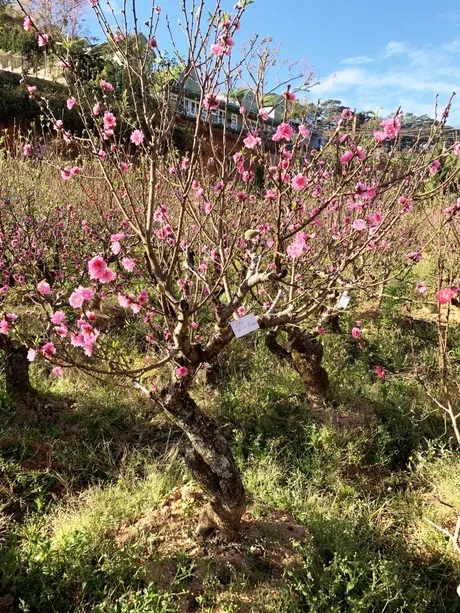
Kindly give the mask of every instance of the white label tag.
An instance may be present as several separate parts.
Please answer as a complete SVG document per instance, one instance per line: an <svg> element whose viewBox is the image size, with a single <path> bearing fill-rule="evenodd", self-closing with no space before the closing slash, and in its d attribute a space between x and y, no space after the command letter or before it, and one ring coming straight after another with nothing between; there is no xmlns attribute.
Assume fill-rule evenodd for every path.
<svg viewBox="0 0 460 613"><path fill-rule="evenodd" d="M351 298L346 291L341 296L338 302L337 307L342 309L346 309L348 306L350 302Z"/></svg>
<svg viewBox="0 0 460 613"><path fill-rule="evenodd" d="M251 313L237 320L230 322L230 325L236 337L239 338L251 333L260 328L255 316Z"/></svg>

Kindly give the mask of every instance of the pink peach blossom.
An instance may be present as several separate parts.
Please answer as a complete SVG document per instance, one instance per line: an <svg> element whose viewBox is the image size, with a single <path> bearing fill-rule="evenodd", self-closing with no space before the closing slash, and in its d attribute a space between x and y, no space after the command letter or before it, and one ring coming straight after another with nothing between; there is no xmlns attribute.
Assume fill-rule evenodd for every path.
<svg viewBox="0 0 460 613"><path fill-rule="evenodd" d="M53 342L47 342L42 346L40 350L44 356L45 358L49 358L54 355L56 354L56 349Z"/></svg>
<svg viewBox="0 0 460 613"><path fill-rule="evenodd" d="M439 290L436 296L437 300L439 304L446 304L452 301L452 299L456 296L458 292L458 288L445 288L440 290Z"/></svg>
<svg viewBox="0 0 460 613"><path fill-rule="evenodd" d="M387 138L387 134L383 131L374 131L373 136L374 134L374 138L377 142L381 142Z"/></svg>
<svg viewBox="0 0 460 613"><path fill-rule="evenodd" d="M143 132L141 131L143 130L135 129L132 134L130 138L131 142L137 146L140 146L144 140L145 137Z"/></svg>
<svg viewBox="0 0 460 613"><path fill-rule="evenodd" d="M295 237L294 242L289 245L286 250L288 256L294 259L299 258L302 254L306 247L306 235L302 232L298 232Z"/></svg>
<svg viewBox="0 0 460 613"><path fill-rule="evenodd" d="M289 141L291 138L293 133L293 129L290 125L286 123L283 123L278 126L276 131L272 138L273 141L279 141L285 139L283 140Z"/></svg>
<svg viewBox="0 0 460 613"><path fill-rule="evenodd" d="M428 288L425 282L423 281L419 281L416 286L417 293L418 292L422 294L426 293L428 290Z"/></svg>
<svg viewBox="0 0 460 613"><path fill-rule="evenodd" d="M432 175L436 173L441 165L440 161L438 160L436 160L432 162L429 168L429 174Z"/></svg>
<svg viewBox="0 0 460 613"><path fill-rule="evenodd" d="M346 164L349 162L354 158L355 154L351 151L347 151L340 157L340 161L342 164Z"/></svg>
<svg viewBox="0 0 460 613"><path fill-rule="evenodd" d="M74 308L80 308L85 301L89 301L94 297L94 293L91 289L80 286L75 290L73 291L69 298L69 304Z"/></svg>
<svg viewBox="0 0 460 613"><path fill-rule="evenodd" d="M359 218L354 220L352 225L354 230L358 231L362 231L366 229L367 228L367 224L365 220L363 219L359 219Z"/></svg>
<svg viewBox="0 0 460 613"><path fill-rule="evenodd" d="M306 187L307 183L307 178L302 174L298 174L293 177L291 184L294 190L299 191L303 190Z"/></svg>
<svg viewBox="0 0 460 613"><path fill-rule="evenodd" d="M54 330L57 335L63 338L64 338L67 336L68 330L67 326L65 324L61 324L59 325L54 327Z"/></svg>
<svg viewBox="0 0 460 613"><path fill-rule="evenodd" d="M119 241L113 241L111 245L111 250L114 255L118 255L120 253L121 249L121 245Z"/></svg>
<svg viewBox="0 0 460 613"><path fill-rule="evenodd" d="M98 280L107 268L107 265L104 259L100 256L94 256L88 263L88 269L90 278L94 280Z"/></svg>
<svg viewBox="0 0 460 613"><path fill-rule="evenodd" d="M114 86L109 82L103 79L100 82L100 87L105 91L110 91L110 92L114 91Z"/></svg>
<svg viewBox="0 0 460 613"><path fill-rule="evenodd" d="M204 96L203 101L203 105L205 109L210 110L214 110L218 108L219 104L218 100L215 94L209 93Z"/></svg>
<svg viewBox="0 0 460 613"><path fill-rule="evenodd" d="M62 178L62 179L66 180L66 181L71 179L72 178L72 174L71 169L67 168L63 168L60 173Z"/></svg>
<svg viewBox="0 0 460 613"><path fill-rule="evenodd" d="M41 47L45 47L49 42L49 35L48 35L44 33L38 35L38 46Z"/></svg>
<svg viewBox="0 0 460 613"><path fill-rule="evenodd" d="M261 139L257 134L257 133L250 132L247 137L243 140L245 147L249 149L253 149L261 144Z"/></svg>
<svg viewBox="0 0 460 613"><path fill-rule="evenodd" d="M50 319L53 324L58 325L64 322L66 317L64 312L62 311L55 311L57 312L53 313Z"/></svg>
<svg viewBox="0 0 460 613"><path fill-rule="evenodd" d="M125 269L129 272L131 272L134 270L135 266L135 260L134 260L131 258L126 257L122 259L122 264Z"/></svg>
<svg viewBox="0 0 460 613"><path fill-rule="evenodd" d="M104 113L103 120L104 130L111 130L117 125L117 121L115 115L109 111L105 111Z"/></svg>
<svg viewBox="0 0 460 613"><path fill-rule="evenodd" d="M44 280L41 280L37 285L37 290L41 295L45 296L50 294L51 292L51 288L49 284L49 283Z"/></svg>
<svg viewBox="0 0 460 613"><path fill-rule="evenodd" d="M213 43L210 48L211 54L215 55L217 57L224 55L225 51L225 47L222 45L217 43Z"/></svg>
<svg viewBox="0 0 460 613"><path fill-rule="evenodd" d="M416 263L420 261L422 258L422 254L420 250L415 250L417 251L412 251L408 253L407 252L406 258Z"/></svg>
<svg viewBox="0 0 460 613"><path fill-rule="evenodd" d="M189 371L187 367L185 366L180 366L175 368L175 373L178 378L182 378L187 376L189 373Z"/></svg>
<svg viewBox="0 0 460 613"><path fill-rule="evenodd" d="M119 305L124 308L129 308L129 307L131 303L132 302L130 298L122 294L118 294L118 297L117 297Z"/></svg>
<svg viewBox="0 0 460 613"><path fill-rule="evenodd" d="M144 288L143 291L142 289L138 295L137 300L137 302L141 305L145 305L148 301L149 295L148 297L148 293Z"/></svg>
<svg viewBox="0 0 460 613"><path fill-rule="evenodd" d="M387 138L391 140L396 138L399 134L401 130L401 120L398 116L386 119L382 121L380 125L383 130L374 132L374 137L376 141L381 142Z"/></svg>
<svg viewBox="0 0 460 613"><path fill-rule="evenodd" d="M99 278L100 283L108 283L114 281L117 277L116 273L112 270L110 268L106 268L102 273Z"/></svg>
<svg viewBox="0 0 460 613"><path fill-rule="evenodd" d="M299 132L303 138L308 139L310 136L310 130L303 124L301 124L298 129L299 129Z"/></svg>
<svg viewBox="0 0 460 613"><path fill-rule="evenodd" d="M296 94L288 89L287 90L283 92L283 97L288 101L295 101L296 99Z"/></svg>

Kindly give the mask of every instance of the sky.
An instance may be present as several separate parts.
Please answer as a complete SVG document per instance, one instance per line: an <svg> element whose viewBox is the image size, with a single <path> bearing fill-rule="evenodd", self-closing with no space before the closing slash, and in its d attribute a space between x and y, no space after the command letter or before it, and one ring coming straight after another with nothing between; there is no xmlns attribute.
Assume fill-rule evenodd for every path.
<svg viewBox="0 0 460 613"><path fill-rule="evenodd" d="M312 101L334 98L353 109L378 111L381 116L391 113L401 106L404 112L433 116L435 96L439 93L439 106L441 110L454 90L459 92L458 100L454 101L449 123L460 127L460 1L446 0L437 3L430 0L387 0L383 3L354 0L328 0L311 2L307 0L257 0L248 8L234 43L238 46L257 32L260 36L272 36L274 45L281 44L281 56L286 59L298 60L303 70L312 70L316 84L306 96ZM163 15L169 13L173 27L178 23L180 0L159 0ZM141 21L146 18L151 4L150 0L138 0L137 4ZM159 30L160 47L169 45L165 30ZM211 10L215 2L208 0L205 6ZM231 9L232 3L223 0L223 5ZM119 7L122 0L115 0Z"/></svg>

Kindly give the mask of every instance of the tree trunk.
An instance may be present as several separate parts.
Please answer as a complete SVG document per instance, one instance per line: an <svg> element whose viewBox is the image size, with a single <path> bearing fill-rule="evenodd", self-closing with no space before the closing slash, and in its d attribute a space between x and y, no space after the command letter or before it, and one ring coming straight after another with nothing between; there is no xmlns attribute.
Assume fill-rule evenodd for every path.
<svg viewBox="0 0 460 613"><path fill-rule="evenodd" d="M162 407L187 436L191 444L185 455L186 462L193 476L210 499L210 503L204 508L201 514L197 533L206 536L217 528L223 531L230 537L234 536L238 531L241 519L246 507L246 496L240 473L233 457L228 441L222 436L216 423L208 416L204 414L188 393L186 381L172 380L162 394Z"/></svg>
<svg viewBox="0 0 460 613"><path fill-rule="evenodd" d="M36 393L30 383L29 376L29 362L27 359L27 348L4 335L0 335L0 348L3 352L4 359L5 377L6 391L15 406L28 407L35 401Z"/></svg>
<svg viewBox="0 0 460 613"><path fill-rule="evenodd" d="M266 337L266 346L272 353L288 363L293 368L298 372L304 384L308 401L312 411L323 411L326 407L326 403L329 386L329 380L327 372L321 365L323 356L323 348L321 344L317 339L305 332L297 328L287 329L288 339L288 349L277 343L276 332L270 331Z"/></svg>
<svg viewBox="0 0 460 613"><path fill-rule="evenodd" d="M330 331L335 334L340 334L341 332L340 321L340 315L339 313L335 313L327 317L324 321L322 325L327 324Z"/></svg>

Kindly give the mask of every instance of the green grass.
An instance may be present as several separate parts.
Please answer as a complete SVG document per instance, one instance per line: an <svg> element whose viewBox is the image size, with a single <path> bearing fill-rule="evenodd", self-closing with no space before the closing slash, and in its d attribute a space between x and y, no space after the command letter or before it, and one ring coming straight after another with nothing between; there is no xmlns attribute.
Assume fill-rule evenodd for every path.
<svg viewBox="0 0 460 613"><path fill-rule="evenodd" d="M247 568L219 570L210 554L198 559L184 545L166 557L159 552L156 532L141 533L121 547L113 536L120 528L161 507L165 495L175 487L190 483L179 454L180 434L137 394L72 373L55 380L39 369L33 372L34 385L56 404L46 416L34 422L15 414L5 394L0 392L0 492L1 496L0 545L1 590L14 599L12 610L36 612L61 611L130 613L186 611L192 590L195 611L335 612L454 612L460 610L456 588L460 580L460 563L446 538L427 524L424 517L451 529L460 503L460 460L442 416L436 411L413 376L410 348L412 338L427 373L437 366L431 325L404 326L394 304L384 306L382 319L367 319L361 345L350 338L351 316L342 322L342 333L325 335L325 365L330 375L332 410L349 418L335 426L313 422L301 382L295 373L267 352L259 335L234 345L214 372L217 387L200 382L193 394L217 418L230 438L249 493L251 514L260 522L276 510L290 514L309 531L309 539L298 544L298 563L276 576L265 559L247 553ZM169 583L144 580L148 564L174 566ZM388 375L382 382L372 372L380 363Z"/></svg>

